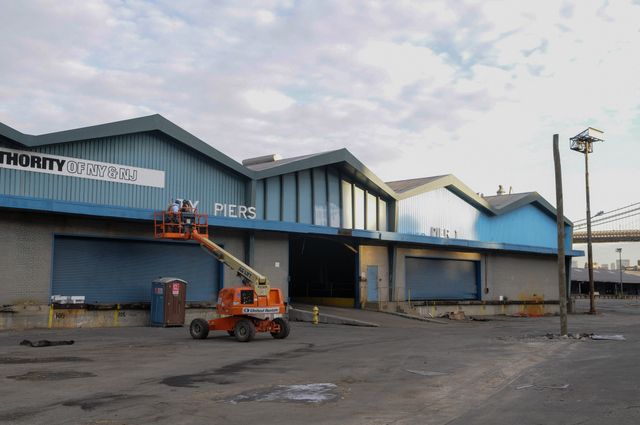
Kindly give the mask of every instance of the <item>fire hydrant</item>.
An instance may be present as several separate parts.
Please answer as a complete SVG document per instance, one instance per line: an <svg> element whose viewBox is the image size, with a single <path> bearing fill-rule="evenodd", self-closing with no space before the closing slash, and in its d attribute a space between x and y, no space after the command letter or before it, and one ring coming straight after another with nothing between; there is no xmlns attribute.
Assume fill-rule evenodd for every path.
<svg viewBox="0 0 640 425"><path fill-rule="evenodd" d="M319 312L319 308L316 306L314 306L312 310L312 324L316 325L318 324Z"/></svg>

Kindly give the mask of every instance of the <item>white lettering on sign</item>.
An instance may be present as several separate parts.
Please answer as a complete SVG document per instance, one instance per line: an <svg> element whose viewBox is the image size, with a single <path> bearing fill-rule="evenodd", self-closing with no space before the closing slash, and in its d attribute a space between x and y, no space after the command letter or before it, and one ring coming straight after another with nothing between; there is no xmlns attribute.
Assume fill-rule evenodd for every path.
<svg viewBox="0 0 640 425"><path fill-rule="evenodd" d="M165 184L165 171L128 166L60 156L28 151L21 151L0 147L0 168L19 170L82 178L128 184L164 188Z"/></svg>
<svg viewBox="0 0 640 425"><path fill-rule="evenodd" d="M244 308L243 308L242 312L246 314L253 313L278 313L280 308L276 307L246 307Z"/></svg>
<svg viewBox="0 0 640 425"><path fill-rule="evenodd" d="M430 230L430 236L432 236L442 238L452 238L457 239L458 237L458 233L455 229L452 233L449 229L445 228L441 228L431 227Z"/></svg>
<svg viewBox="0 0 640 425"><path fill-rule="evenodd" d="M256 207L248 207L243 205L229 204L215 203L213 211L215 216L220 216L236 218L251 219L256 219Z"/></svg>

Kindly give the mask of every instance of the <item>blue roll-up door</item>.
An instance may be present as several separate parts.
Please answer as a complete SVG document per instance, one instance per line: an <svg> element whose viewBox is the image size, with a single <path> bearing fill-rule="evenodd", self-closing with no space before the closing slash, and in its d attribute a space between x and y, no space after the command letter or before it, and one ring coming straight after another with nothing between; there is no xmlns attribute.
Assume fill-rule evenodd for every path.
<svg viewBox="0 0 640 425"><path fill-rule="evenodd" d="M187 281L187 301L215 303L219 286L219 262L195 244L180 242L169 242L56 236L54 240L52 295L85 295L85 303L126 303L149 302L151 297L151 287L153 280L159 277L175 277Z"/></svg>
<svg viewBox="0 0 640 425"><path fill-rule="evenodd" d="M479 280L478 271L479 263L475 261L417 258L407 257L405 262L407 299L417 300L478 299L479 295Z"/></svg>

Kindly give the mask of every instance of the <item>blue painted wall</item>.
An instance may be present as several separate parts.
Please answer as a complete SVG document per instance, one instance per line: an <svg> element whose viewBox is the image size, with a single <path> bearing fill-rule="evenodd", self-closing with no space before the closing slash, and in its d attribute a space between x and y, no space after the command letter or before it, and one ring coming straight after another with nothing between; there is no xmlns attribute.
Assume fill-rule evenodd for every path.
<svg viewBox="0 0 640 425"><path fill-rule="evenodd" d="M491 216L479 210L447 189L440 188L399 201L398 210L398 232L401 233L485 242L494 242L552 248L557 248L556 219L534 205L530 204L503 215ZM571 249L571 227L566 225L566 248Z"/></svg>
<svg viewBox="0 0 640 425"><path fill-rule="evenodd" d="M200 201L199 208L202 212L213 213L213 203L245 204L247 178L239 175L214 161L159 132L141 133L44 146L30 149L3 144L8 147L19 150L30 151L165 171L165 189L72 177L0 168L0 194L133 208L165 209L170 199L177 197Z"/></svg>

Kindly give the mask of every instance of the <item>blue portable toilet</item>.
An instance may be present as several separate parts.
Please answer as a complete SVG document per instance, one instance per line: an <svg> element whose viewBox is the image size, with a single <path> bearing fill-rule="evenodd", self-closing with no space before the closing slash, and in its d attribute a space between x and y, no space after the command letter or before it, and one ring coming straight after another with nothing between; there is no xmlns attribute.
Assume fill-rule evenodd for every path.
<svg viewBox="0 0 640 425"><path fill-rule="evenodd" d="M180 326L184 325L185 318L186 296L186 288L187 282L181 279L170 277L160 277L152 282L151 307L150 322L151 326Z"/></svg>

